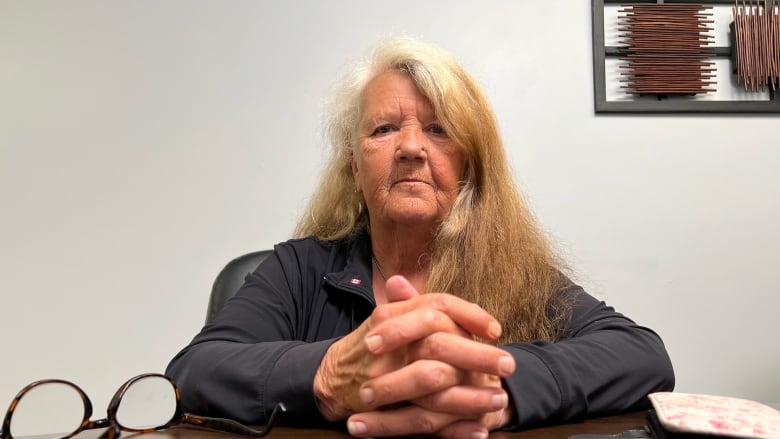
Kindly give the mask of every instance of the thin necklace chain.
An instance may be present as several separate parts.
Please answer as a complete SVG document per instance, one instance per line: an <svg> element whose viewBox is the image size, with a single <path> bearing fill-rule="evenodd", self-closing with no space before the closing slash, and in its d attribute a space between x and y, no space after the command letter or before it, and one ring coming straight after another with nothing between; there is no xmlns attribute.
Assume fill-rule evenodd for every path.
<svg viewBox="0 0 780 439"><path fill-rule="evenodd" d="M374 254L372 252L372 259L383 280L387 282L387 278L379 262Z"/></svg>

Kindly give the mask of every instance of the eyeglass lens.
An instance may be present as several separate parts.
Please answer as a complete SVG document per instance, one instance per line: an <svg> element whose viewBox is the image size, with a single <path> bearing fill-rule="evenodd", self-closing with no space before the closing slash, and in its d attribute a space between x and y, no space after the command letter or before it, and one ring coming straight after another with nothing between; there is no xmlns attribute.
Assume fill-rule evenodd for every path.
<svg viewBox="0 0 780 439"><path fill-rule="evenodd" d="M73 385L59 382L47 382L31 388L22 397L15 409L10 427L11 435L15 438L32 435L40 435L46 437L62 437L74 432L78 429L85 415L84 403L80 394Z"/></svg>
<svg viewBox="0 0 780 439"><path fill-rule="evenodd" d="M61 380L43 380L30 384L18 394L6 415L8 431L2 428L2 439L11 439L34 435L38 439L64 438L86 429L111 427L126 431L148 432L180 424L188 424L255 437L264 437L287 410L281 402L276 405L266 426L261 429L253 429L231 419L205 417L182 413L179 408L178 391L174 383L163 375L151 373L137 376L124 383L114 396L107 411L108 418L92 420L92 405L85 393L73 383Z"/></svg>
<svg viewBox="0 0 780 439"><path fill-rule="evenodd" d="M165 425L171 421L175 415L177 406L176 393L174 386L166 377L152 375L138 380L128 387L123 395L116 414L116 422L125 430L141 430Z"/></svg>
<svg viewBox="0 0 780 439"><path fill-rule="evenodd" d="M89 414L85 413L85 402L77 387L71 383L55 381L43 381L24 392L13 413L10 425L11 437L18 438L25 436L64 437L76 432ZM175 387L166 377L155 375L149 375L135 381L125 389L116 413L116 423L125 431L141 430L164 426L170 422L176 414L177 403Z"/></svg>

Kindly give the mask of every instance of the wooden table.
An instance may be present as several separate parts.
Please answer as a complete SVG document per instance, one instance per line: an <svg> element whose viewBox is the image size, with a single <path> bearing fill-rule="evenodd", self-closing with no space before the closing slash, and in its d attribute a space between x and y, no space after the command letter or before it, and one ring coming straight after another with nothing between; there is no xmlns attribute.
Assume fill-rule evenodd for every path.
<svg viewBox="0 0 780 439"><path fill-rule="evenodd" d="M619 433L631 429L643 428L644 423L645 411L622 415L591 419L581 423L576 423L553 426L517 432L495 432L490 434L490 439L550 439L567 438L572 435L586 433L611 434ZM123 433L120 439L212 439L235 439L247 437L232 434L202 429L194 427L184 426L153 433L139 434ZM309 438L314 439L344 439L353 437L344 431L317 429L302 429L286 427L275 427L266 438L273 439ZM100 432L92 430L78 435L75 439L97 438Z"/></svg>

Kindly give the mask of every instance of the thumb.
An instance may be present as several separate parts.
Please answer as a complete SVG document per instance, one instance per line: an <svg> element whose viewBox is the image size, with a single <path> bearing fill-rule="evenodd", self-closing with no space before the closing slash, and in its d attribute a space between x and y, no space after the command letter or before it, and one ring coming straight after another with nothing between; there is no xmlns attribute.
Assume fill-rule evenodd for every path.
<svg viewBox="0 0 780 439"><path fill-rule="evenodd" d="M393 275L387 281L385 287L385 292L388 302L396 302L411 299L420 295L420 294L410 282L404 277L400 275Z"/></svg>

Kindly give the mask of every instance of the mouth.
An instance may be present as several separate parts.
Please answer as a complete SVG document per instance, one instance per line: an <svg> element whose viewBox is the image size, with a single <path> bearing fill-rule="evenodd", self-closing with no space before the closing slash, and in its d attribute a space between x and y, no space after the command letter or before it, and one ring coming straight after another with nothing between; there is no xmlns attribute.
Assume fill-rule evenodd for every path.
<svg viewBox="0 0 780 439"><path fill-rule="evenodd" d="M408 177L410 178L402 178L397 180L392 184L397 184L410 183L408 184L419 183L428 184L428 182L424 180L416 178Z"/></svg>
<svg viewBox="0 0 780 439"><path fill-rule="evenodd" d="M416 182L427 183L428 179L426 175L420 175L420 173L414 172L398 172L394 177L395 183L410 182Z"/></svg>

